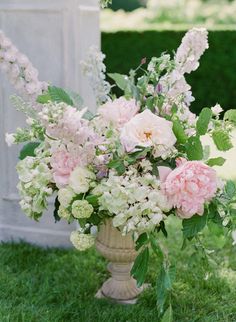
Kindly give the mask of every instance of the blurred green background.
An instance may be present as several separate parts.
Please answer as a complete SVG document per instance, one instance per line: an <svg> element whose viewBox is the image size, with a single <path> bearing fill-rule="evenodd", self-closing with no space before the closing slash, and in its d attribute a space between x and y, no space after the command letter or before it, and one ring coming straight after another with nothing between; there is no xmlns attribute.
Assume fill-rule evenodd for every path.
<svg viewBox="0 0 236 322"><path fill-rule="evenodd" d="M201 59L199 69L191 74L187 78L192 87L193 94L196 100L192 105L192 110L197 113L204 107L210 107L219 102L224 109L231 109L236 107L236 0L231 1L225 0L151 0L147 1L135 0L114 0L112 7L115 11L107 9L102 12L101 22L102 32L102 50L107 56L106 61L108 72L115 72L126 73L132 68L137 66L143 57L151 58L153 56L158 56L164 51L172 52L177 49L184 34L188 29L194 26L201 27L205 27L210 31L209 36L209 41L210 47ZM146 4L146 8L142 7Z"/></svg>

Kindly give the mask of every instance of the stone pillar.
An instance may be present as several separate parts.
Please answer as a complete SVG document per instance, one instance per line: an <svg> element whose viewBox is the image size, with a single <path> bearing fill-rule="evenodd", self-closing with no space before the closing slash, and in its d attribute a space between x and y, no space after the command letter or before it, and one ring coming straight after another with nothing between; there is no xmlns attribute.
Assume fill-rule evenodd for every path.
<svg viewBox="0 0 236 322"><path fill-rule="evenodd" d="M0 27L22 52L26 54L40 73L40 80L50 81L53 85L64 87L79 92L92 111L96 108L93 95L86 80L81 73L80 61L85 58L88 48L92 45L99 45L100 41L98 0L0 0ZM4 241L21 239L41 245L54 246L70 246L69 235L71 230L75 228L64 223L54 224L52 212L52 204L40 223L36 223L29 219L22 213L18 204L19 200L16 187L17 179L15 168L19 147L9 149L6 145L4 137L5 132L13 132L19 126L24 126L24 116L14 110L9 101L9 96L14 94L14 90L9 84L5 75L1 74L0 79L0 180L0 240Z"/></svg>

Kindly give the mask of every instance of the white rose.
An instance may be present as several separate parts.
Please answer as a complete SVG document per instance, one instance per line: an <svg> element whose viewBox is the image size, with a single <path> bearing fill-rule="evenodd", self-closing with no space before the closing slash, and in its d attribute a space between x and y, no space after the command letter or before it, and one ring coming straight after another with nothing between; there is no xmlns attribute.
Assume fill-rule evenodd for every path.
<svg viewBox="0 0 236 322"><path fill-rule="evenodd" d="M91 181L95 180L95 174L88 170L87 168L77 167L71 174L69 180L69 186L73 189L75 193L79 194L81 193L85 193L89 190Z"/></svg>
<svg viewBox="0 0 236 322"><path fill-rule="evenodd" d="M146 110L141 113L133 117L129 122L125 124L121 132L120 140L123 146L127 152L134 151L137 146L150 147L155 147L156 156L161 156L164 146L165 150L173 148L173 147L176 142L176 138L172 130L173 124L165 119L155 115L150 110ZM158 149L160 153L157 153Z"/></svg>

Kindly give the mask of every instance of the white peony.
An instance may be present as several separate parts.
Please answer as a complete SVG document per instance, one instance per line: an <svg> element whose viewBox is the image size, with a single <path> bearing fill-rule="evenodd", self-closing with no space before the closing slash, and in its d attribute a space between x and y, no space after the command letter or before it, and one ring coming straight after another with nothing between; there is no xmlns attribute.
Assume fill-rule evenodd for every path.
<svg viewBox="0 0 236 322"><path fill-rule="evenodd" d="M75 193L79 194L81 193L85 193L89 190L91 181L95 180L96 179L95 174L87 169L88 168L77 167L71 174L69 180L69 186L73 189Z"/></svg>
<svg viewBox="0 0 236 322"><path fill-rule="evenodd" d="M172 130L173 124L165 119L155 115L150 110L146 110L132 118L128 123L126 123L121 132L120 140L126 151L129 152L134 151L137 146L150 147L155 147L155 157L161 156L165 152L173 147L176 142L176 138Z"/></svg>

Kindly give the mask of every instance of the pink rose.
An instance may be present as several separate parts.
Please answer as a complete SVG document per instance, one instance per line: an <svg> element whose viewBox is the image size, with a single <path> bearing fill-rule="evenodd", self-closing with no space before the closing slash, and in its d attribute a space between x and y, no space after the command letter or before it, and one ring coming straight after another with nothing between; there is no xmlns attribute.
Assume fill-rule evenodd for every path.
<svg viewBox="0 0 236 322"><path fill-rule="evenodd" d="M79 163L79 160L69 154L66 150L62 149L63 150L58 150L52 154L51 165L53 172L53 177L56 184L58 188L62 188L64 186L68 184L69 178L71 173Z"/></svg>
<svg viewBox="0 0 236 322"><path fill-rule="evenodd" d="M180 218L191 218L194 214L203 215L204 211L204 204L213 198L217 190L217 178L216 171L210 167L199 161L187 161L182 158L177 160L177 168L173 172L170 168L164 167L159 167L160 180L162 181L162 187L169 200L176 209Z"/></svg>
<svg viewBox="0 0 236 322"><path fill-rule="evenodd" d="M126 123L134 116L138 113L139 109L139 107L136 103L134 99L128 100L123 97L119 97L121 98L116 99L113 101L109 101L103 105L99 108L98 112L106 122L111 123L115 126L119 128L121 127Z"/></svg>

